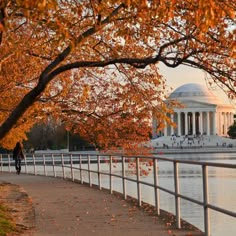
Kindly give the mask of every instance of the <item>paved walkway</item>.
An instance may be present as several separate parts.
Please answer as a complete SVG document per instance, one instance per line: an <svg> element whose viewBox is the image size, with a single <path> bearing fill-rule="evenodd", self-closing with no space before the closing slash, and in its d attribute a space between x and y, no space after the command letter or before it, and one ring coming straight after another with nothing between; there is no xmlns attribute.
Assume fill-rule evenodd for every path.
<svg viewBox="0 0 236 236"><path fill-rule="evenodd" d="M149 215L147 209L146 211L136 206L131 202L126 201L116 194L112 195L105 191L101 191L95 188L91 188L85 185L78 184L57 178L39 176L25 175L23 174L19 175L0 172L0 182L6 182L22 186L24 190L32 199L35 212L35 230L29 235L38 236L47 236L51 235L64 236L88 236L92 235L101 236L168 236L202 236L203 234L187 230L179 230L173 229L170 222L163 222L164 216L157 217L153 215Z"/></svg>

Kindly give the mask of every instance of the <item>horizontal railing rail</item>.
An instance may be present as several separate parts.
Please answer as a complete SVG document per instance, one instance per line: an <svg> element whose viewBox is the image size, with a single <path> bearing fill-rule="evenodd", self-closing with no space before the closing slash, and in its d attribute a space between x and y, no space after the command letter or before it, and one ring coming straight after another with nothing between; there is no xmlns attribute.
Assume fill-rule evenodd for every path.
<svg viewBox="0 0 236 236"><path fill-rule="evenodd" d="M226 164L196 161L183 160L179 160L161 157L148 156L134 156L130 157L126 156L97 154L76 154L65 153L61 154L26 155L26 159L22 161L22 172L30 174L69 178L73 181L78 180L82 184L86 182L91 186L96 184L100 189L105 188L102 184L102 176L108 176L109 187L110 193L114 192L113 185L113 179L117 178L121 179L122 185L121 192L126 200L127 196L127 181L137 184L136 194L139 206L141 206L144 201L142 198L142 185L153 188L154 192L154 205L157 215L160 215L160 197L159 190L174 196L174 200L176 221L176 227L180 229L181 227L181 221L180 198L201 206L202 206L204 214L204 231L206 236L210 236L211 232L210 227L210 219L209 210L213 210L232 217L236 217L236 212L231 211L212 204L209 200L208 171L209 167L236 169L236 164ZM202 201L185 195L180 192L179 183L179 164L201 166L202 180ZM171 190L159 184L158 161L170 162L173 163L173 170L174 190ZM0 171L5 171L12 172L14 167L14 161L11 155L0 154ZM146 171L145 173L152 177L152 182L147 182L142 180L142 171ZM148 163L149 170L142 170L146 167L141 163ZM127 175L127 171L132 174L133 178ZM120 165L119 170L114 166L118 164ZM79 172L77 176L75 176L75 172Z"/></svg>

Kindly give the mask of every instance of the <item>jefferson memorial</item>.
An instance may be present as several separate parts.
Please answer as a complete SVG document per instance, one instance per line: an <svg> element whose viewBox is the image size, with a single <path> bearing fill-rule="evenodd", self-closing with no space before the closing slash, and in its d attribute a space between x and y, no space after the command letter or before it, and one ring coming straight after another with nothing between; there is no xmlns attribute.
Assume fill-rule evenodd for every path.
<svg viewBox="0 0 236 236"><path fill-rule="evenodd" d="M229 104L225 104L216 96L205 86L200 84L193 83L189 83L181 86L174 90L166 100L176 100L182 104L184 108L175 108L174 113L170 115L171 120L176 124L176 128L170 126L166 126L163 130L158 133L157 132L158 121L153 116L153 130L152 134L153 138L160 136L168 136L175 135L179 136L188 135L210 135L227 136L228 127L233 124L234 120L234 116L235 110L234 106Z"/></svg>

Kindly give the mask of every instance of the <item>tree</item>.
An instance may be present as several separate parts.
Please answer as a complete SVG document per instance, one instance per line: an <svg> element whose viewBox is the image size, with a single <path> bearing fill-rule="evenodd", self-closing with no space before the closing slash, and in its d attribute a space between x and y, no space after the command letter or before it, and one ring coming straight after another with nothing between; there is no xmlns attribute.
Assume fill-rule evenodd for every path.
<svg viewBox="0 0 236 236"><path fill-rule="evenodd" d="M65 129L62 124L55 122L51 119L48 119L46 122L40 123L35 124L31 129L29 133L27 133L28 140L24 143L24 148L28 150L32 150L30 149L36 150L57 149L63 149L67 148L67 133Z"/></svg>
<svg viewBox="0 0 236 236"><path fill-rule="evenodd" d="M236 138L236 122L234 122L234 124L229 127L228 130L227 134L228 134L230 138Z"/></svg>
<svg viewBox="0 0 236 236"><path fill-rule="evenodd" d="M205 1L201 0L155 0L151 1L143 0L90 0L75 1L47 0L36 1L26 0L2 0L0 4L0 97L0 144L5 147L11 147L16 140L25 139L25 132L29 130L35 122L45 119L49 114L61 119L66 124L68 129L78 133L89 141L94 143L99 142L100 146L104 147L129 145L129 140L140 142L146 140L150 131L150 119L153 112L162 118L161 128L165 122L171 122L165 114L171 111L171 106L176 104L167 104L163 102L166 87L165 82L158 70L158 63L163 63L169 67L174 68L180 65L185 65L203 70L208 74L209 83L213 82L220 86L224 86L231 98L235 98L235 76L234 72L235 54L235 44L233 39L235 31L235 14L236 2L229 0L220 1L216 0Z"/></svg>

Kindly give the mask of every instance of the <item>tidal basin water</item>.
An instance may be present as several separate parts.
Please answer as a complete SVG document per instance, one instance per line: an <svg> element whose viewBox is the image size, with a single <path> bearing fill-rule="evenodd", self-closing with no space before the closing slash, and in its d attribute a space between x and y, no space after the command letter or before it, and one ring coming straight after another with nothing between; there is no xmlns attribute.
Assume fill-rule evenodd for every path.
<svg viewBox="0 0 236 236"><path fill-rule="evenodd" d="M223 168L209 167L209 202L214 205L236 212L236 170ZM202 176L201 167L183 164L180 167L179 177L180 175L180 192L198 200L203 200L202 183ZM236 235L236 218L224 215L213 210L210 210L210 219L212 236L230 236ZM204 161L208 162L223 163L236 164L236 154L232 153L213 153L211 154L175 154L174 157L180 159L191 159ZM203 211L202 207L184 200L181 200L182 218L196 226L202 230L204 229L203 215ZM173 169L170 163L163 162L159 162L161 172L159 178L160 183L173 189L174 185L172 178L173 174ZM173 198L172 198L166 194L165 198L161 198L161 208L174 213ZM173 157L173 155L164 155L167 157Z"/></svg>
<svg viewBox="0 0 236 236"><path fill-rule="evenodd" d="M208 171L209 175L208 184L209 182L209 203L224 208L231 211L236 212L236 170L223 168L209 167ZM180 164L179 167L180 189L180 193L188 196L197 200L203 200L202 183L202 171L201 166L197 166L185 164ZM236 218L219 213L210 209L211 236L232 236L236 235ZM225 163L236 164L236 154L232 153L211 153L209 154L171 154L161 155L164 157L191 160L196 160L208 162ZM204 226L203 207L185 200L180 200L181 204L181 218L194 225L204 231ZM160 161L158 162L159 176L159 185L174 191L173 164L169 162ZM160 190L160 208L174 214L175 213L174 202L174 197ZM154 193L151 187L142 185L142 200L154 205ZM137 186L134 182L127 181L127 194L134 197L137 197ZM118 178L114 178L113 189L122 193L122 181ZM142 176L140 180L153 183L153 176ZM103 187L109 188L109 182L108 177L104 176L102 180ZM113 172L120 172L118 165L117 167L113 168ZM130 173L128 177L132 177L132 173Z"/></svg>

